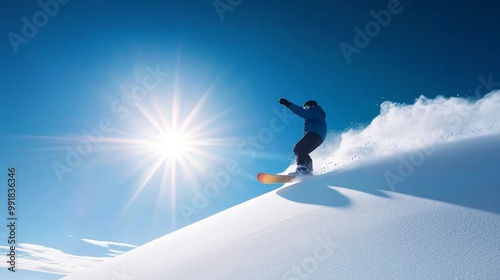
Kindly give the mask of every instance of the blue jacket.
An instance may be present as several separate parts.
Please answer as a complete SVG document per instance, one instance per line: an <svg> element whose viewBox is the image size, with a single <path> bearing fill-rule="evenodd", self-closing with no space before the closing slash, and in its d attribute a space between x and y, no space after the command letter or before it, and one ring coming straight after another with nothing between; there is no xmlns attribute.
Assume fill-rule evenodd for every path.
<svg viewBox="0 0 500 280"><path fill-rule="evenodd" d="M291 103L288 108L294 113L299 116L305 119L304 124L304 133L309 132L314 132L321 136L324 140L326 136L326 130L327 132L326 123L326 114L324 110L319 106L315 106L308 109L307 110L302 107L295 104Z"/></svg>

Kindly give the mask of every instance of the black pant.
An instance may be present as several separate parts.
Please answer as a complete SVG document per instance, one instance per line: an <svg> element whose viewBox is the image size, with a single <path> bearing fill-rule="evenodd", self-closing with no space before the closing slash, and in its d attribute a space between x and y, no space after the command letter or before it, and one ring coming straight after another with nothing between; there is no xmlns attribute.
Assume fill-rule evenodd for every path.
<svg viewBox="0 0 500 280"><path fill-rule="evenodd" d="M306 167L311 173L313 170L312 160L309 154L322 144L323 140L319 134L312 132L307 132L297 143L294 148L293 151L296 156L297 167Z"/></svg>

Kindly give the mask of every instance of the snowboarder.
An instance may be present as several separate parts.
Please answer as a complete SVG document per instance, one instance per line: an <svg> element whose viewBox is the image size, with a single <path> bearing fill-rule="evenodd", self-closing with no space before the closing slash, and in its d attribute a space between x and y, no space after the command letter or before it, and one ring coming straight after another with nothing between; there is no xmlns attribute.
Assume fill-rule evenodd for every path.
<svg viewBox="0 0 500 280"><path fill-rule="evenodd" d="M283 105L299 116L305 119L304 124L303 136L296 144L293 149L293 151L296 156L297 167L295 172L291 173L291 175L308 175L313 173L313 163L309 154L322 144L326 136L326 113L316 101L312 100L306 101L302 107L301 107L291 102L284 98L280 98L279 103Z"/></svg>

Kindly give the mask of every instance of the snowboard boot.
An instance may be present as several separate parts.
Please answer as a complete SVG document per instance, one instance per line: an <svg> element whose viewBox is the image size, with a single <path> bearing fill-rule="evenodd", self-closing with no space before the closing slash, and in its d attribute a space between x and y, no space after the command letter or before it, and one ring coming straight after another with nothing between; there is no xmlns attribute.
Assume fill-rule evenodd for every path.
<svg viewBox="0 0 500 280"><path fill-rule="evenodd" d="M312 173L310 169L309 169L305 166L298 166L295 172L289 173L288 175L300 176L305 175L312 175Z"/></svg>

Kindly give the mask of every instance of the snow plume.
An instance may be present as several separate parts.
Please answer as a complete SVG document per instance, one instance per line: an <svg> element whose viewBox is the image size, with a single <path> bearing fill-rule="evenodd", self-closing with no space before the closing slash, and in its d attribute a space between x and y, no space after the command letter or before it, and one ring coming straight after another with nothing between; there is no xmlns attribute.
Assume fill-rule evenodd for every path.
<svg viewBox="0 0 500 280"><path fill-rule="evenodd" d="M332 133L321 147L311 155L315 161L315 171L319 174L340 168L350 166L368 160L389 156L399 153L423 148L441 143L446 143L464 139L500 133L500 91L494 91L478 100L469 100L464 98L454 97L449 98L439 97L432 99L421 96L417 98L414 104L400 104L387 101L381 104L380 114L367 126L361 129L351 129L339 135Z"/></svg>

